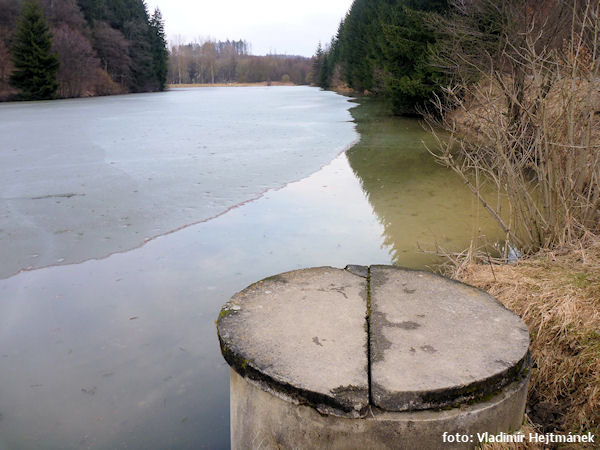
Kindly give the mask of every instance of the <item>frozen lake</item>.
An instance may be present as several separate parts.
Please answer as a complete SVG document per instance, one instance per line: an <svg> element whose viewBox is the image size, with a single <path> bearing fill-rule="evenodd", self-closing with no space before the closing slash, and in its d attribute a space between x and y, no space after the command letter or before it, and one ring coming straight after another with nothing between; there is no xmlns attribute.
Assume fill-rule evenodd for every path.
<svg viewBox="0 0 600 450"><path fill-rule="evenodd" d="M477 209L461 182L432 161L420 142L429 138L414 120L374 118L371 129L348 153L340 153L358 139L347 98L308 87L195 89L105 98L0 105L0 450L25 449L133 448L156 449L229 448L229 368L220 356L214 323L223 302L250 283L273 274L308 266L395 263L420 268L434 259L417 251L418 243L427 248L439 243L459 250L469 244Z"/></svg>
<svg viewBox="0 0 600 450"><path fill-rule="evenodd" d="M273 89L261 88L175 90L163 93L48 102L17 103L0 105L0 240L4 256L0 264L0 277L15 273L21 269L78 262L133 248L152 238L189 224L206 220L267 191L311 174L330 161L356 138L346 98L312 89L283 87Z"/></svg>

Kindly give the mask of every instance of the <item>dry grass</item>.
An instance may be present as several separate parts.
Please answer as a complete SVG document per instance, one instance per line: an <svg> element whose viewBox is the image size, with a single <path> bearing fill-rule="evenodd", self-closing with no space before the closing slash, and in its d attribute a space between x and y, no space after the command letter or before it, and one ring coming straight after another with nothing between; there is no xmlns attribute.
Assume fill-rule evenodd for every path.
<svg viewBox="0 0 600 450"><path fill-rule="evenodd" d="M530 330L532 343L531 350L534 363L528 401L528 416L539 432L589 432L600 437L600 239L589 237L578 245L559 251L546 251L512 264L497 265L483 264L467 264L460 267L457 276L460 280L486 290L523 318ZM528 447L510 447L515 448L537 448L529 443ZM498 445L485 448L507 448Z"/></svg>

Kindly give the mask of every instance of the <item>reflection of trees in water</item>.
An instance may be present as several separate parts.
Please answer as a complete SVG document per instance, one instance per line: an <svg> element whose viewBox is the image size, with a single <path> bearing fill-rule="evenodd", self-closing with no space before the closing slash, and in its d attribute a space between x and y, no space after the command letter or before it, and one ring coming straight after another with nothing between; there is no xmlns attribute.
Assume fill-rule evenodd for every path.
<svg viewBox="0 0 600 450"><path fill-rule="evenodd" d="M388 247L393 263L417 268L435 262L436 258L418 249L434 250L436 246L455 251L466 248L480 224L485 230L492 230L493 224L481 211L481 221L476 217L478 209L471 194L454 174L436 163L423 145L423 141L430 141L431 137L420 126L416 119L384 118L376 122L357 124L362 137L360 143L347 152L348 161L379 221L383 227L383 245Z"/></svg>

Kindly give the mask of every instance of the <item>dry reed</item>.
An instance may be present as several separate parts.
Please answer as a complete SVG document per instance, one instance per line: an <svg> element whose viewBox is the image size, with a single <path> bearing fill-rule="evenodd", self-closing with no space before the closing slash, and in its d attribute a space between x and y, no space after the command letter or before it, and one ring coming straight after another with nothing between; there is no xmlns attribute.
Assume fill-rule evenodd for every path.
<svg viewBox="0 0 600 450"><path fill-rule="evenodd" d="M539 432L590 432L600 438L600 238L588 237L579 244L560 251L546 251L512 264L497 265L483 264L465 264L460 267L458 279L488 291L521 317L528 325L531 335L531 350L534 363L528 401L528 416L532 422L525 431L530 432L533 426ZM523 446L493 444L486 448L540 448L531 443ZM585 448L580 444L575 448Z"/></svg>

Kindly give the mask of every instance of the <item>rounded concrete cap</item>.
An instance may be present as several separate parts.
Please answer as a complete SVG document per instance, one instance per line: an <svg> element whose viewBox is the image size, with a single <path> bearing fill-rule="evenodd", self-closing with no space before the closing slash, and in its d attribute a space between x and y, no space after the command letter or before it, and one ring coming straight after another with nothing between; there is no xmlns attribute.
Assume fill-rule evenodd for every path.
<svg viewBox="0 0 600 450"><path fill-rule="evenodd" d="M255 283L232 297L222 310L217 324L222 353L229 364L241 375L260 383L262 388L302 403L307 403L326 413L356 417L364 414L369 404L368 371L368 341L366 329L367 278L327 266L284 273Z"/></svg>
<svg viewBox="0 0 600 450"><path fill-rule="evenodd" d="M473 287L428 272L403 269L390 266L371 266L370 271L370 341L371 395L373 404L387 411L399 411L441 408L477 401L494 394L528 372L529 331L523 321L489 294Z"/></svg>
<svg viewBox="0 0 600 450"><path fill-rule="evenodd" d="M268 278L250 286L230 299L221 312L217 324L222 354L235 371L256 383L263 389L296 402L311 405L324 413L352 417L363 417L371 406L387 411L403 411L451 407L484 399L524 376L528 368L529 333L523 321L488 294L475 288L430 273L387 266L349 266L344 270L326 267L294 271Z"/></svg>

